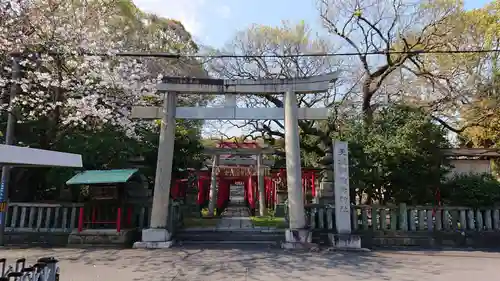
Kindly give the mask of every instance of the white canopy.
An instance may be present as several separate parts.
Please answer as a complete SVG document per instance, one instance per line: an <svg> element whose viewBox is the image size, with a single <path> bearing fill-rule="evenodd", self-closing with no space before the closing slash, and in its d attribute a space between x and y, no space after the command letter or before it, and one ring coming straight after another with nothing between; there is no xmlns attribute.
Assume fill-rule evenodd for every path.
<svg viewBox="0 0 500 281"><path fill-rule="evenodd" d="M4 165L15 166L37 166L72 167L81 168L83 165L82 160L82 156L78 154L75 154L38 149L0 144L0 166Z"/></svg>

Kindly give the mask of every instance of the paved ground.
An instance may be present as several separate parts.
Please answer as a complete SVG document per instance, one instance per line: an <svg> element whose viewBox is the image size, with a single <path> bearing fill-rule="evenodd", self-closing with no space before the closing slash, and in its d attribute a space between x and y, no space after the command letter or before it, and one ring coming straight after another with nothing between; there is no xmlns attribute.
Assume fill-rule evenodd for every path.
<svg viewBox="0 0 500 281"><path fill-rule="evenodd" d="M251 221L249 212L247 207L241 206L228 206L223 214L221 219L216 228L219 229L229 229L233 230L248 229L252 229L253 227L252 221Z"/></svg>
<svg viewBox="0 0 500 281"><path fill-rule="evenodd" d="M343 253L324 252L320 253L300 252L288 252L281 250L269 250L235 249L218 247L218 248L205 249L195 248L175 248L163 250L125 250L103 249L99 250L71 249L35 249L1 250L1 255L11 261L24 255L30 261L43 256L55 256L60 260L61 272L61 281L137 281L141 280L154 281L160 280L179 281L240 281L247 280L266 281L293 280L302 281L350 281L354 280L373 281L391 280L398 281L444 281L499 280L498 274L500 266L500 253L466 252L399 252Z"/></svg>
<svg viewBox="0 0 500 281"><path fill-rule="evenodd" d="M216 229L235 230L245 230L252 229L253 225L250 219L250 214L247 207L244 206L244 195L243 186L236 186L234 185L230 187L230 204L222 215L222 217Z"/></svg>
<svg viewBox="0 0 500 281"><path fill-rule="evenodd" d="M230 200L231 204L240 205L244 205L245 200L244 197L244 187L240 185L231 185L230 188Z"/></svg>

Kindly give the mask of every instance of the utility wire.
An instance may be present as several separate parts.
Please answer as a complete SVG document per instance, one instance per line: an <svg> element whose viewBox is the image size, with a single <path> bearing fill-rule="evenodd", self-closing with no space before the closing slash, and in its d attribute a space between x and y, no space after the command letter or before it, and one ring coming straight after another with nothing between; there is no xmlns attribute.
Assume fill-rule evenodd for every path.
<svg viewBox="0 0 500 281"><path fill-rule="evenodd" d="M79 54L90 56L99 56L104 57L108 56L127 57L145 57L168 58L178 59L183 58L287 58L310 57L334 57L338 56L379 55L414 54L416 55L421 54L461 54L484 53L499 53L500 49L480 49L476 50L443 50L427 51L423 50L419 51L375 51L363 53L354 52L332 53L317 53L301 54L279 55L235 55L225 54L203 55L176 54L159 52L130 52L102 53L98 53L83 51Z"/></svg>

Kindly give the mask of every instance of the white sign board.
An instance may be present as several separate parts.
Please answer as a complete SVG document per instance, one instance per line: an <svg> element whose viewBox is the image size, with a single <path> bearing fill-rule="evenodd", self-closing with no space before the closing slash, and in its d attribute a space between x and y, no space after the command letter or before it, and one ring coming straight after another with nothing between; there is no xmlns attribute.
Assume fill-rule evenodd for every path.
<svg viewBox="0 0 500 281"><path fill-rule="evenodd" d="M335 219L337 232L340 234L351 234L351 211L349 187L349 170L348 147L347 142L335 140L333 143L334 149L334 161L333 165L334 171L334 183L335 205Z"/></svg>

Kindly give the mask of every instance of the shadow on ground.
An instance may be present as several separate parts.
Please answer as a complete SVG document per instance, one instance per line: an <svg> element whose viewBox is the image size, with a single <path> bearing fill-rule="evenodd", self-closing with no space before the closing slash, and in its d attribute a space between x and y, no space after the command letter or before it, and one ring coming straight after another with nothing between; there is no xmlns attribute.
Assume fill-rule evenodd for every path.
<svg viewBox="0 0 500 281"><path fill-rule="evenodd" d="M66 263L76 263L91 267L96 265L108 267L118 271L125 270L134 274L130 278L121 280L254 280L260 281L281 280L391 280L405 281L424 280L442 280L435 277L449 272L460 273L461 271L471 273L481 270L481 263L460 262L460 258L470 258L470 255L462 256L456 255L450 258L438 258L425 252L411 254L383 252L379 253L375 252L352 253L342 252L328 252L286 251L279 249L225 246L217 245L202 247L198 245L174 248L166 250L97 249L42 249L45 256L55 256ZM494 255L494 260L497 269L500 264L500 255Z"/></svg>

